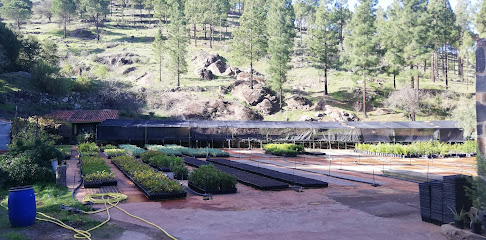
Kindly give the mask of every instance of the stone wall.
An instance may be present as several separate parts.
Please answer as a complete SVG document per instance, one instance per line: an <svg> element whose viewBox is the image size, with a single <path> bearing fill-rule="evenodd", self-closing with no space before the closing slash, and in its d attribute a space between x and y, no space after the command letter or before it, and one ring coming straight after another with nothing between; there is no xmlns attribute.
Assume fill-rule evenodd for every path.
<svg viewBox="0 0 486 240"><path fill-rule="evenodd" d="M486 39L480 39L477 41L476 58L476 102L477 124L477 128L478 142L479 152L483 157L486 156L486 57ZM480 172L483 177L486 176L486 173ZM484 158L481 160L484 161Z"/></svg>

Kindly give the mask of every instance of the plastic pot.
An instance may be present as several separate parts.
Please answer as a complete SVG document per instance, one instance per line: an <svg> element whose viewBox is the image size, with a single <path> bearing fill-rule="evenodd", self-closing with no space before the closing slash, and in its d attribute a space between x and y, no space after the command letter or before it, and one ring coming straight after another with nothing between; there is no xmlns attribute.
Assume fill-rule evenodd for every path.
<svg viewBox="0 0 486 240"><path fill-rule="evenodd" d="M462 220L454 220L454 223L455 227L459 228L460 229L464 229L464 220L460 219Z"/></svg>
<svg viewBox="0 0 486 240"><path fill-rule="evenodd" d="M471 225L471 229L473 233L477 234L481 234L482 230L482 228L481 230L482 226L481 222L473 222Z"/></svg>

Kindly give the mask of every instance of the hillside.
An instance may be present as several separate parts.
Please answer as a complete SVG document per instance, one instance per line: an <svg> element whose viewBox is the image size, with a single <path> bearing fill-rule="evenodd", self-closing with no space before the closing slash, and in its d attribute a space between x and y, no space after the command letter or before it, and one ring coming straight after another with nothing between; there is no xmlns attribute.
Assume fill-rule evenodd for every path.
<svg viewBox="0 0 486 240"><path fill-rule="evenodd" d="M64 39L62 25L55 16L51 22L36 11L21 29L21 34L37 37L41 43L49 40L58 44L59 68L67 70L65 76L74 81L82 74L92 79L94 86L90 91L71 91L61 95L43 93L34 86L27 73L7 73L0 76L2 84L0 111L0 116L7 118L47 113L55 109L99 109L110 108L122 110L122 117L236 120L292 120L346 121L350 120L373 121L409 121L409 113L402 107L387 102L393 92L393 76L381 73L367 79L367 104L368 118L361 113L362 78L344 70L332 70L328 73L329 95L325 97L322 70L310 61L305 47L300 44L301 33L297 34L287 82L283 86L283 109L279 111L275 92L269 90L263 81L251 92L247 81L238 81L235 76L218 75L213 81L198 78L195 71L202 67L201 63L211 54L220 55L219 59L227 65L248 72L249 64L240 64L231 53L231 36L240 20L240 14L233 12L229 13L229 28L215 27L215 40L212 49L201 25L198 25L198 46L191 40L188 46L188 72L182 75L180 88L176 86L176 79L169 74L167 65L168 57L164 56L162 68L162 79L158 79L158 66L152 45L159 26L157 19L153 17L153 11L126 9L122 13L120 5L114 5L112 14L108 15L101 30L101 40L97 43L95 27L90 22L74 17L67 26L68 37ZM452 111L460 105L474 102L475 85L472 64L466 67L466 81L461 81L455 65L449 71L449 90L445 90L443 74L434 83L430 78L428 65L420 80L420 109L415 120L443 120L452 118ZM268 79L268 58L262 58L254 64L254 69L261 74L260 79ZM396 77L398 91L410 86L409 76L403 74ZM167 25L161 24L162 35L167 38ZM4 19L11 29L15 28L14 22ZM304 30L303 39L308 38Z"/></svg>

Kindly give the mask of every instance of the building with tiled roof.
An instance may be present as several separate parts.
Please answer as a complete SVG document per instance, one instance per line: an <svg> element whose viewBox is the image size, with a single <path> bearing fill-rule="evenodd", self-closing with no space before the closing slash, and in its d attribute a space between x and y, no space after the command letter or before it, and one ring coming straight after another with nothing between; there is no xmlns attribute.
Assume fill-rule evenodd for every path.
<svg viewBox="0 0 486 240"><path fill-rule="evenodd" d="M72 129L72 133L75 137L80 133L87 132L91 132L95 133L97 124L98 124L108 119L118 119L119 110L59 110L45 115L45 117L54 119L68 123Z"/></svg>

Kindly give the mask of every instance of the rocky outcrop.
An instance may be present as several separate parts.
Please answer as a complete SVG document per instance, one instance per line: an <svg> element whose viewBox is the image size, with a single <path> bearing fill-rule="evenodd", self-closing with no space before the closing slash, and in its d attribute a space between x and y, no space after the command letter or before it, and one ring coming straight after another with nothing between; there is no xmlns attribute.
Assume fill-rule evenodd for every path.
<svg viewBox="0 0 486 240"><path fill-rule="evenodd" d="M351 113L349 113L341 109L335 107L329 106L331 105L326 105L325 107L325 111L322 113L325 115L331 117L334 121L341 122L355 121L359 121L359 118Z"/></svg>
<svg viewBox="0 0 486 240"><path fill-rule="evenodd" d="M310 110L311 106L312 106L312 102L306 98L302 96L298 95L295 95L286 100L288 110Z"/></svg>
<svg viewBox="0 0 486 240"><path fill-rule="evenodd" d="M103 64L112 67L119 67L132 64L135 63L139 63L140 61L140 56L136 54L128 52L112 54L109 54L97 57L95 60L95 62Z"/></svg>
<svg viewBox="0 0 486 240"><path fill-rule="evenodd" d="M241 72L242 72L239 68L235 67L231 67L227 68L225 72L221 75L235 77Z"/></svg>
<svg viewBox="0 0 486 240"><path fill-rule="evenodd" d="M251 106L255 106L264 100L266 96L270 94L270 90L262 85L257 83L258 82L254 81L253 89L250 88L250 84L249 81L236 81L233 88L232 93L235 96L241 99Z"/></svg>
<svg viewBox="0 0 486 240"><path fill-rule="evenodd" d="M208 80L213 80L215 77L212 71L205 68L199 68L201 69L196 69L194 73L201 79Z"/></svg>
<svg viewBox="0 0 486 240"><path fill-rule="evenodd" d="M264 115L269 115L274 113L277 109L276 104L268 99L266 97L264 100L257 104L257 107L260 113L261 113Z"/></svg>
<svg viewBox="0 0 486 240"><path fill-rule="evenodd" d="M236 80L245 81L249 81L251 77L251 74L246 72L239 72L241 73L237 74ZM257 82L257 83L264 84L265 82L264 78L261 76L257 75L253 75L253 80Z"/></svg>
<svg viewBox="0 0 486 240"><path fill-rule="evenodd" d="M224 71L225 73L227 69L227 64L220 60L217 60L217 61L209 65L207 68L209 70L214 74L217 75L223 75Z"/></svg>

